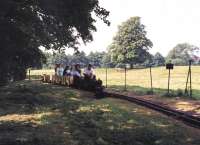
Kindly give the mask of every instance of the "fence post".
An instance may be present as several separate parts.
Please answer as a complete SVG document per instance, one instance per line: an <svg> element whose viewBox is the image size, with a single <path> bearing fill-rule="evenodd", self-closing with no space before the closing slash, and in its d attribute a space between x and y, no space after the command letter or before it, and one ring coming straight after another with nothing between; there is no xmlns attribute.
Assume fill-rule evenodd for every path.
<svg viewBox="0 0 200 145"><path fill-rule="evenodd" d="M189 61L190 74L190 97L192 97L192 74L191 70L192 60Z"/></svg>
<svg viewBox="0 0 200 145"><path fill-rule="evenodd" d="M31 69L29 67L29 82L31 80L30 73Z"/></svg>
<svg viewBox="0 0 200 145"><path fill-rule="evenodd" d="M190 92L189 90L189 96L192 97L192 75L191 70L192 60L189 60L189 68L187 78L186 84L185 93L188 94L188 82L188 80L190 84L189 85L190 85L189 88Z"/></svg>
<svg viewBox="0 0 200 145"><path fill-rule="evenodd" d="M169 95L169 90L170 82L170 78L171 72L169 68L168 82L168 93Z"/></svg>
<svg viewBox="0 0 200 145"><path fill-rule="evenodd" d="M152 66L150 64L150 75L151 87L151 93L153 93L153 89L152 78Z"/></svg>
<svg viewBox="0 0 200 145"><path fill-rule="evenodd" d="M106 67L106 89L107 87L107 74L108 70L107 69L107 64Z"/></svg>
<svg viewBox="0 0 200 145"><path fill-rule="evenodd" d="M125 86L124 91L128 90L127 89L127 81L126 83L127 79L126 81L127 69L125 64Z"/></svg>
<svg viewBox="0 0 200 145"><path fill-rule="evenodd" d="M188 83L190 71L188 69L187 80L186 81L185 94L188 94Z"/></svg>

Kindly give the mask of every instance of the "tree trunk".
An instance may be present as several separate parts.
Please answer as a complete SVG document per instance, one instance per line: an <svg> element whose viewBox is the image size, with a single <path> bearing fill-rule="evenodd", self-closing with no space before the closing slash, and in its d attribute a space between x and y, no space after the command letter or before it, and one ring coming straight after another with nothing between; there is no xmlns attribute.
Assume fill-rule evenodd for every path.
<svg viewBox="0 0 200 145"><path fill-rule="evenodd" d="M133 64L130 64L130 69L133 69Z"/></svg>
<svg viewBox="0 0 200 145"><path fill-rule="evenodd" d="M6 85L6 84L8 81L7 70L3 69L0 69L0 86Z"/></svg>

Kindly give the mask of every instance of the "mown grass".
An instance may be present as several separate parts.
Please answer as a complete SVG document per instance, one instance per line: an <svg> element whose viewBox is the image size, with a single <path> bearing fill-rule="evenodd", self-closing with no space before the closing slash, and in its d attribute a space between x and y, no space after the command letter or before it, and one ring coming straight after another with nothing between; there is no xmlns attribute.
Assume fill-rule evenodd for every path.
<svg viewBox="0 0 200 145"><path fill-rule="evenodd" d="M139 94L148 94L151 86L150 77L150 70L148 69L135 69L133 70L128 70L127 75L127 83L128 89L129 91L133 91ZM182 91L183 96L187 96L184 93L186 84L188 69L188 67L184 66L175 66L171 73L170 88L172 93L176 96L175 94L181 94L180 91ZM159 95L162 96L167 93L168 81L168 70L165 69L165 67L159 67L155 68L152 68L152 72L153 84L154 92ZM122 92L124 89L124 70L108 69L108 71L107 78L108 78L107 82L108 88L113 88L120 89ZM198 99L200 99L200 76L199 78L200 70L200 66L192 66L192 82L193 94L193 98ZM95 70L97 77L103 80L104 86L106 83L106 70L102 68L103 69L97 69ZM31 75L52 74L55 72L52 70L31 70Z"/></svg>
<svg viewBox="0 0 200 145"><path fill-rule="evenodd" d="M169 90L169 94L167 89L157 88L153 88L153 93L151 89L152 88L146 88L138 86L129 86L128 84L127 89L128 90L124 90L124 85L120 86L112 85L114 86L109 86L109 89L119 92L130 92L134 93L134 94L139 96L148 95L157 95L157 97L161 97L166 98L173 99L177 97L189 100L200 100L200 90L196 90L194 88L192 91L192 96L190 96L189 92L187 93L185 93L185 90L181 89L172 90L172 89Z"/></svg>
<svg viewBox="0 0 200 145"><path fill-rule="evenodd" d="M0 144L18 144L23 145L27 144L34 145L97 145L176 145L199 145L200 141L199 137L200 131L196 129L188 127L179 122L158 113L125 101L110 98L106 98L99 100L94 99L93 94L70 89L65 87L55 86L47 84L43 84L32 82L20 82L0 89L0 140Z"/></svg>

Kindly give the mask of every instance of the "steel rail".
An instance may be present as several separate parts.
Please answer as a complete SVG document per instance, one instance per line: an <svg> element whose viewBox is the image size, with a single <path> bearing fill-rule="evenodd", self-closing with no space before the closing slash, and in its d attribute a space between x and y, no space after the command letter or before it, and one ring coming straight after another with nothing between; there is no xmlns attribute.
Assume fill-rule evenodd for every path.
<svg viewBox="0 0 200 145"><path fill-rule="evenodd" d="M129 101L145 107L155 110L169 116L173 117L174 119L179 120L188 125L193 127L198 128L200 129L200 118L198 117L193 116L189 114L176 110L173 109L166 106L163 106L154 102L152 102L147 100L141 99L143 98L138 98L117 93L105 91L105 96L109 97L116 98Z"/></svg>
<svg viewBox="0 0 200 145"><path fill-rule="evenodd" d="M109 97L116 98L129 101L142 106L149 108L153 110L155 110L164 114L172 117L177 120L179 120L188 125L196 128L200 129L200 117L198 117L191 115L187 113L176 110L173 109L163 105L140 98L132 96L129 96L118 93L105 90L102 93L104 97ZM58 85L60 85L59 83Z"/></svg>

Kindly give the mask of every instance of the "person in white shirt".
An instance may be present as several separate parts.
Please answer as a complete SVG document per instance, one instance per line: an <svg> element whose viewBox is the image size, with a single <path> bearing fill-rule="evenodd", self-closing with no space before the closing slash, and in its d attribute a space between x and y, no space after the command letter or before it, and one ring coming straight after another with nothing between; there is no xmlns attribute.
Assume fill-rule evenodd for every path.
<svg viewBox="0 0 200 145"><path fill-rule="evenodd" d="M80 88L80 84L82 83L82 79L80 70L79 66L81 65L77 64L73 66L73 68L71 72L72 80L69 81L74 83L72 83L72 86L76 88Z"/></svg>
<svg viewBox="0 0 200 145"><path fill-rule="evenodd" d="M72 73L71 71L72 76L79 77L81 77L81 74L79 69L79 65L77 63L74 67L73 65Z"/></svg>
<svg viewBox="0 0 200 145"><path fill-rule="evenodd" d="M94 79L95 77L94 71L91 64L88 64L87 68L84 69L84 73L83 73L85 77L85 78Z"/></svg>
<svg viewBox="0 0 200 145"><path fill-rule="evenodd" d="M57 66L57 73L56 71L57 76L63 76L63 73L64 69L62 65L60 63L58 68Z"/></svg>

